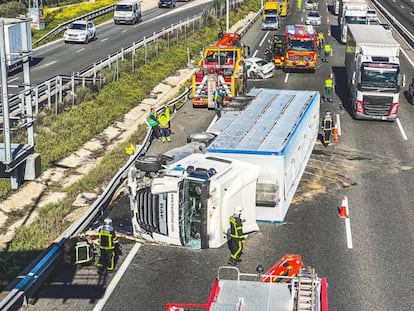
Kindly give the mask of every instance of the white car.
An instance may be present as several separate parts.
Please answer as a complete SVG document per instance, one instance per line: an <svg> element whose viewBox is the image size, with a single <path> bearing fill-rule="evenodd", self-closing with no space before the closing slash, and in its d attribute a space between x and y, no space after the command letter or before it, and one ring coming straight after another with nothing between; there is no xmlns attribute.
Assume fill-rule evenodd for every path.
<svg viewBox="0 0 414 311"><path fill-rule="evenodd" d="M96 40L96 29L94 23L91 21L82 20L78 20L78 21L73 22L67 29L64 33L64 39L65 43L68 42L76 42L87 43L92 40Z"/></svg>
<svg viewBox="0 0 414 311"><path fill-rule="evenodd" d="M264 30L278 30L280 26L280 19L278 15L270 15L268 14L262 21L261 29Z"/></svg>
<svg viewBox="0 0 414 311"><path fill-rule="evenodd" d="M250 57L245 60L247 71L247 76L252 79L265 79L273 77L275 66L276 65L272 62L268 62L265 60L261 58L255 57Z"/></svg>
<svg viewBox="0 0 414 311"><path fill-rule="evenodd" d="M315 10L312 10L308 12L306 17L305 24L310 25L321 25L321 16L319 12Z"/></svg>
<svg viewBox="0 0 414 311"><path fill-rule="evenodd" d="M318 8L318 4L317 0L306 0L305 5L305 10L317 10Z"/></svg>

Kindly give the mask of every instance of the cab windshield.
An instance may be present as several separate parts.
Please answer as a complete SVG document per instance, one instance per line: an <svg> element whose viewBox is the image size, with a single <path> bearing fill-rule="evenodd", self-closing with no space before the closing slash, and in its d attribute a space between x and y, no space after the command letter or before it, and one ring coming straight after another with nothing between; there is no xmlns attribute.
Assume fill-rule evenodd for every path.
<svg viewBox="0 0 414 311"><path fill-rule="evenodd" d="M131 5L123 4L118 4L117 6L116 4L115 11L123 11L128 12L132 11L132 7Z"/></svg>
<svg viewBox="0 0 414 311"><path fill-rule="evenodd" d="M298 51L302 52L313 51L315 50L314 41L308 40L310 41L293 40L289 40L288 47L289 50L294 51Z"/></svg>
<svg viewBox="0 0 414 311"><path fill-rule="evenodd" d="M202 186L205 182L204 180L186 179L183 184L182 195L180 199L181 211L179 220L182 240L183 245L189 246L195 249L201 249L202 230L202 226L207 226L206 219L206 214L207 203L205 198L208 196L202 196L202 189L206 187Z"/></svg>
<svg viewBox="0 0 414 311"><path fill-rule="evenodd" d="M350 24L364 24L368 23L366 21L366 17L346 17L345 19L345 23Z"/></svg>
<svg viewBox="0 0 414 311"><path fill-rule="evenodd" d="M369 88L398 88L399 65L385 64L367 63L363 64L361 72L361 86Z"/></svg>

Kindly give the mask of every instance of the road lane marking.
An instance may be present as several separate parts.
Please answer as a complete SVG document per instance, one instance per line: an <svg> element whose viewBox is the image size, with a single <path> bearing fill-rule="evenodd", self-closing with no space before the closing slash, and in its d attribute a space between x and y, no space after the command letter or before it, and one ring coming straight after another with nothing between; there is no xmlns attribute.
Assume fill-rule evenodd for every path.
<svg viewBox="0 0 414 311"><path fill-rule="evenodd" d="M265 35L259 44L259 47L261 47L265 41L267 37L270 32L268 30Z"/></svg>
<svg viewBox="0 0 414 311"><path fill-rule="evenodd" d="M399 6L403 9L404 9L406 8L402 5Z"/></svg>
<svg viewBox="0 0 414 311"><path fill-rule="evenodd" d="M129 30L127 29L125 29L120 32L123 33Z"/></svg>
<svg viewBox="0 0 414 311"><path fill-rule="evenodd" d="M79 53L85 50L85 48L83 48L81 49L75 52L78 53Z"/></svg>
<svg viewBox="0 0 414 311"><path fill-rule="evenodd" d="M8 80L8 83L14 82L14 81L18 80L18 77L15 77L15 78Z"/></svg>
<svg viewBox="0 0 414 311"><path fill-rule="evenodd" d="M257 48L255 51L256 52L254 52L252 57L256 57L256 56L258 52Z"/></svg>
<svg viewBox="0 0 414 311"><path fill-rule="evenodd" d="M109 38L105 38L100 41L102 42L107 41Z"/></svg>
<svg viewBox="0 0 414 311"><path fill-rule="evenodd" d="M104 296L99 300L93 309L93 311L98 311L102 310L114 290L129 266L139 249L141 245L140 243L136 243L133 247L124 261L116 274L106 289L105 292Z"/></svg>
<svg viewBox="0 0 414 311"><path fill-rule="evenodd" d="M287 83L289 77L289 73L287 73L285 77L284 83Z"/></svg>
<svg viewBox="0 0 414 311"><path fill-rule="evenodd" d="M347 241L347 245L348 249L352 249L353 248L352 237L351 228L350 224L349 213L347 218L345 218L346 233Z"/></svg>
<svg viewBox="0 0 414 311"><path fill-rule="evenodd" d="M403 127L402 126L401 122L400 122L399 118L396 118L396 121L400 131L404 140L408 140L408 138Z"/></svg>

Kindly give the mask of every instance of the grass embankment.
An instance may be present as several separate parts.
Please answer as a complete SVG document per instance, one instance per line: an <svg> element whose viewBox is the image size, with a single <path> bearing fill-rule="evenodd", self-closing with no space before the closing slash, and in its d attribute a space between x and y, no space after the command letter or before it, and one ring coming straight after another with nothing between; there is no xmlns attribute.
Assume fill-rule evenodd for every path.
<svg viewBox="0 0 414 311"><path fill-rule="evenodd" d="M125 61L120 66L121 73L118 82L112 82L105 85L99 90L82 89L80 93L85 100L67 111L55 116L53 111L46 111L42 118L38 118L35 126L36 138L35 150L41 155L43 170L53 167L55 163L76 151L84 144L116 121L122 119L123 115L141 102L157 84L180 69L186 67L187 61L187 48L194 57L199 54L203 47L217 38L217 31L220 27L219 22L210 16L206 16L205 20L207 24L202 25L201 29L190 35L179 40L179 43L160 40L156 46L150 46L147 51L147 60L151 61L145 65L143 51L138 51L134 59L134 70L130 59ZM90 172L82 179L68 188L58 190L67 192L67 198L57 204L50 204L37 209L38 217L33 223L18 228L14 237L7 249L0 254L0 290L20 271L53 241L65 231L69 224L65 217L76 209L72 204L79 192L91 192L105 187L112 177L127 160L128 156L124 153L124 148L131 143L136 144L141 144L147 128L141 125L131 137L128 143L121 144L107 154L97 167ZM233 24L244 17L251 11L258 11L261 3L257 0L252 0L232 12L229 23ZM113 70L105 70L103 74L108 82L114 75ZM22 213L15 211L12 218L27 216ZM11 192L0 187L0 193L5 195ZM61 104L60 109L64 108Z"/></svg>

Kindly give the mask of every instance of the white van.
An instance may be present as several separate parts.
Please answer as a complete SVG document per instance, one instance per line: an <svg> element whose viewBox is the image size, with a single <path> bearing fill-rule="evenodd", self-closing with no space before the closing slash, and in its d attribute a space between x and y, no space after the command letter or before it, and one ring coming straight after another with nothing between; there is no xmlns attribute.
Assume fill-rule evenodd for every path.
<svg viewBox="0 0 414 311"><path fill-rule="evenodd" d="M141 21L142 20L141 15L141 5L140 0L122 0L116 4L114 11L114 23L116 24L123 23L134 24Z"/></svg>

